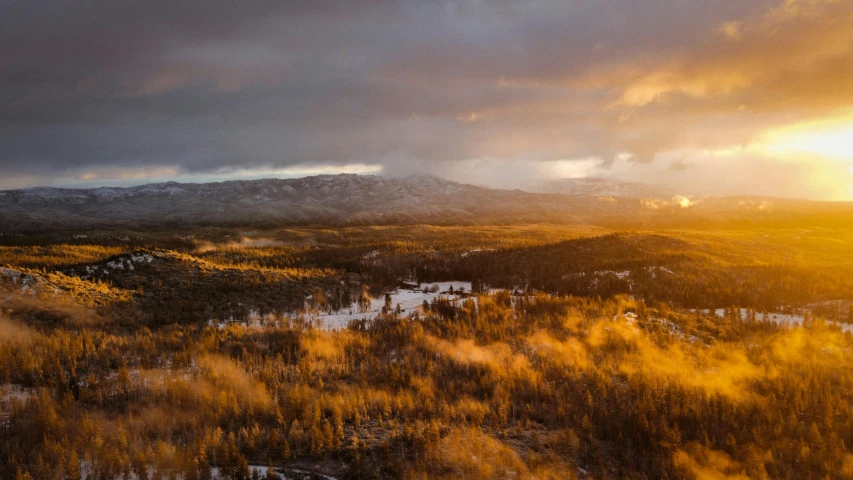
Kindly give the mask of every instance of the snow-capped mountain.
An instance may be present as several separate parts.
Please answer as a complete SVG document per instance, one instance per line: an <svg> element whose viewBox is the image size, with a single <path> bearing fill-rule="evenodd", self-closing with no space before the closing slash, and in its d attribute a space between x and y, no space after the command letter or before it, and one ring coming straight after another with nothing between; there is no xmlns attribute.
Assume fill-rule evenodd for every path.
<svg viewBox="0 0 853 480"><path fill-rule="evenodd" d="M431 224L510 224L548 222L552 223L632 226L682 224L706 225L709 221L790 219L796 216L853 211L852 205L763 198L690 199L681 196L647 195L640 187L583 181L570 183L581 187L563 189L559 183L548 193L491 189L458 183L427 175L398 178L346 174L316 176L294 179L269 179L196 184L163 183L124 188L94 188L90 189L40 188L0 191L0 233L62 229L83 229L95 227L117 227L138 228L202 225L269 227L289 225L369 225L426 223Z"/></svg>
<svg viewBox="0 0 853 480"><path fill-rule="evenodd" d="M78 189L41 187L0 192L0 221L13 229L36 229L44 227L82 227L98 225L123 225L128 226L202 224L259 224L370 224L427 222L432 223L479 223L485 221L516 221L526 216L532 221L563 219L573 211L561 198L518 191L494 190L457 183L426 175L397 178L347 174L315 176L295 179L269 179L197 184L161 183L125 188L107 188Z"/></svg>

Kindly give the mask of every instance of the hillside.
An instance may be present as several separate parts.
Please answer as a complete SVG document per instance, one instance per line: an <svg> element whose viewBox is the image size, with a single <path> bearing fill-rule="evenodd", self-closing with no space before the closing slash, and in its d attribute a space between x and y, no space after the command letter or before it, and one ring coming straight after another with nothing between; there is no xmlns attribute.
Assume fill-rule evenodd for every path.
<svg viewBox="0 0 853 480"><path fill-rule="evenodd" d="M456 478L581 479L850 478L853 438L853 250L853 229L749 229L618 232L562 225L476 226L403 225L337 228L289 227L247 232L208 228L165 230L116 242L125 232L56 233L67 244L44 240L51 235L17 236L18 245L0 245L0 415L5 421L0 443L0 479L168 478L224 480Z"/></svg>

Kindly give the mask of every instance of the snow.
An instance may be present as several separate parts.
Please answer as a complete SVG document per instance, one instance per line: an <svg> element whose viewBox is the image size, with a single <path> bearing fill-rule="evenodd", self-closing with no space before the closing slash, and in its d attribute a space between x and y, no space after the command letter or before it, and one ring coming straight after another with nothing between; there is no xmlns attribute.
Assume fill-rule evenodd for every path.
<svg viewBox="0 0 853 480"><path fill-rule="evenodd" d="M682 338L686 338L681 328L675 323L665 319L655 317L653 320L660 324L662 328L666 329L670 334Z"/></svg>
<svg viewBox="0 0 853 480"><path fill-rule="evenodd" d="M149 184L138 187L134 189L136 192L145 195L166 195L173 196L188 193L188 191L169 182L167 183Z"/></svg>
<svg viewBox="0 0 853 480"><path fill-rule="evenodd" d="M805 316L801 314L768 313L767 318L779 325L784 326L797 326L802 325ZM836 324L841 327L842 331L853 333L853 324L841 323ZM714 311L715 316L724 318L726 309L719 308ZM741 309L741 318L746 318L749 310L745 309ZM760 312L756 312L756 319L760 320L764 318L764 314Z"/></svg>
<svg viewBox="0 0 853 480"><path fill-rule="evenodd" d="M22 189L22 197L26 199L30 199L42 201L54 201L52 202L60 201L67 202L77 200L82 200L87 198L86 192L81 190L61 189L46 187L33 187L33 188Z"/></svg>
<svg viewBox="0 0 853 480"><path fill-rule="evenodd" d="M153 261L155 257L149 253L141 252L135 252L128 256L124 256L108 262L105 265L104 274L108 274L107 268L115 270L117 269L122 270L134 270L134 264L146 263L149 264ZM91 274L97 270L98 266L86 266L85 268L87 273Z"/></svg>
<svg viewBox="0 0 853 480"><path fill-rule="evenodd" d="M461 290L466 294L471 293L471 282L448 281L446 282L428 283L422 284L419 289L399 289L391 293L391 304L393 309L399 304L403 312L413 312L426 301L430 304L434 298L442 296L452 300L459 300L464 297L456 292ZM370 312L359 313L357 303L353 303L350 307L331 314L323 313L314 315L312 318L321 322L322 329L334 329L345 328L350 321L362 319L372 319L377 317L385 303L384 295L379 298L371 298ZM454 295L448 293L452 286Z"/></svg>
<svg viewBox="0 0 853 480"><path fill-rule="evenodd" d="M618 272L610 270L604 271L596 271L591 274L596 275L603 276L608 274L612 274L621 279L630 278L631 272L627 270Z"/></svg>
<svg viewBox="0 0 853 480"><path fill-rule="evenodd" d="M10 277L13 283L17 284L21 276L22 272L12 269L0 267L0 274Z"/></svg>
<svg viewBox="0 0 853 480"><path fill-rule="evenodd" d="M626 312L625 314L619 315L614 316L613 320L616 321L620 319L620 318L624 319L627 324L632 325L636 322L637 318L636 314L632 312Z"/></svg>
<svg viewBox="0 0 853 480"><path fill-rule="evenodd" d="M130 258L131 262L136 263L151 263L154 258L151 254L147 253L140 252L138 253L133 253Z"/></svg>
<svg viewBox="0 0 853 480"><path fill-rule="evenodd" d="M25 401L34 395L34 389L14 384L5 384L0 386L0 405L7 404L15 400L21 401Z"/></svg>
<svg viewBox="0 0 853 480"><path fill-rule="evenodd" d="M292 468L281 468L274 467L280 479L285 480L292 480L301 479L310 476L310 478L320 478L326 480L338 480L334 477ZM267 466L257 465L249 465L249 471L258 470L260 478L264 478L267 472ZM219 468L213 467L211 470L213 480L220 480L225 478L220 475Z"/></svg>
<svg viewBox="0 0 853 480"><path fill-rule="evenodd" d="M91 192L96 198L107 201L115 200L121 198L129 197L129 193L127 189L114 187L100 187L92 190Z"/></svg>
<svg viewBox="0 0 853 480"><path fill-rule="evenodd" d="M20 285L21 287L20 291L24 294L35 294L35 287L43 280L42 276L25 274L18 270L8 268L0 267L0 275L8 277L14 285ZM55 293L57 291L56 287L52 287Z"/></svg>
<svg viewBox="0 0 853 480"><path fill-rule="evenodd" d="M30 276L24 277L22 282L21 293L26 294L35 294L35 288L32 286L34 278Z"/></svg>
<svg viewBox="0 0 853 480"><path fill-rule="evenodd" d="M107 263L107 266L113 269L121 269L123 270L125 268L124 261L120 259L119 260L111 261Z"/></svg>

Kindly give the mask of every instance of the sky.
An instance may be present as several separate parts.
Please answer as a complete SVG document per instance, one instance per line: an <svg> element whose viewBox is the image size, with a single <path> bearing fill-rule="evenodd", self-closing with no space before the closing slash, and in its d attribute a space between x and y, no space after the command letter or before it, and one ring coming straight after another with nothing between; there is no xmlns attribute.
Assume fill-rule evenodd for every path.
<svg viewBox="0 0 853 480"><path fill-rule="evenodd" d="M853 0L448 0L248 1L96 0L86 1L0 0L0 187L128 185L160 181L216 181L240 178L291 177L325 173L356 173L398 176L424 172L467 183L509 188L560 177L601 177L664 186L692 195L752 194L853 201Z"/></svg>

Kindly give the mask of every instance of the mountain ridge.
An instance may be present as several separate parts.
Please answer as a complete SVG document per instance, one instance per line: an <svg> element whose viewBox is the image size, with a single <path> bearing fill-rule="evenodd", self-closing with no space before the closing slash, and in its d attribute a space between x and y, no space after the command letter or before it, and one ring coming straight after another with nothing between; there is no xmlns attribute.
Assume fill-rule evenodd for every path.
<svg viewBox="0 0 853 480"><path fill-rule="evenodd" d="M0 230L23 231L101 227L120 227L139 228L190 225L246 226L428 224L440 225L546 223L648 226L659 226L674 222L710 222L722 219L784 218L821 211L853 211L852 204L838 204L757 197L728 197L691 200L663 195L656 198L565 194L493 189L455 182L426 174L397 178L368 175L342 174L285 179L234 180L208 183L187 183L167 182L125 187L101 187L84 189L44 187L0 191L0 226Z"/></svg>

